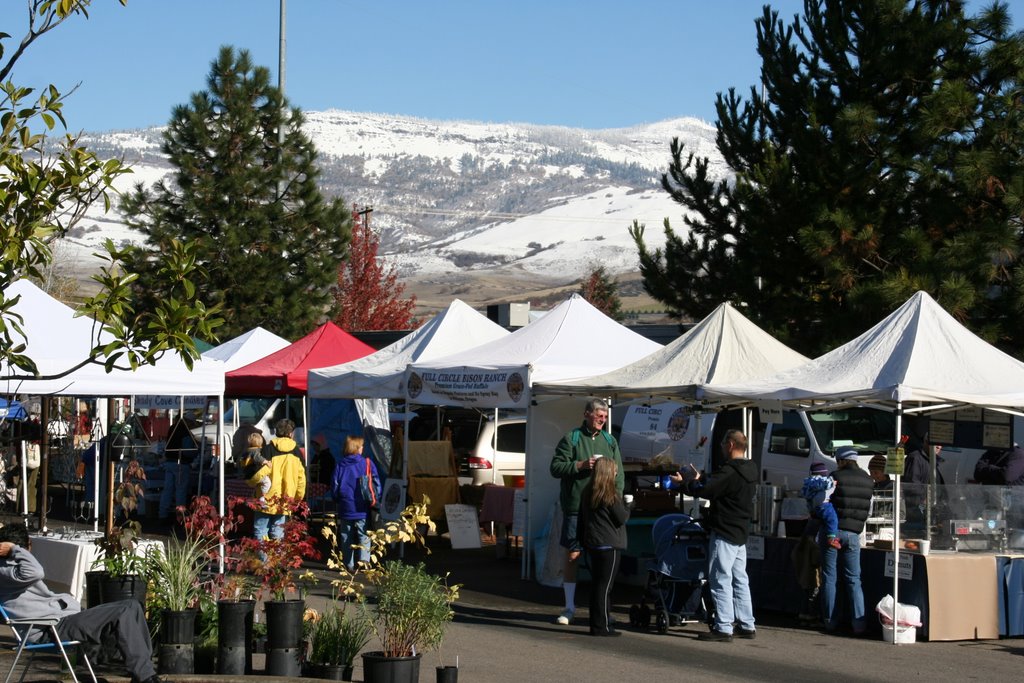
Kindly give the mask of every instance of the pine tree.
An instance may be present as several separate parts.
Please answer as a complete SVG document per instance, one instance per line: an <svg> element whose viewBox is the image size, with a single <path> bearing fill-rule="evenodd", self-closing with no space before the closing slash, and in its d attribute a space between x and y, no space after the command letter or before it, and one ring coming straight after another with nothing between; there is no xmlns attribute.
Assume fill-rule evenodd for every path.
<svg viewBox="0 0 1024 683"><path fill-rule="evenodd" d="M369 220L370 209L359 212L353 208L354 217L349 257L339 268L337 278L337 304L339 312L335 320L336 325L348 332L382 330L406 330L413 326L413 312L417 298L401 299L406 285L397 281L397 272L393 265L383 263L378 255L379 237L370 227Z"/></svg>
<svg viewBox="0 0 1024 683"><path fill-rule="evenodd" d="M247 51L223 47L210 70L207 90L192 94L189 104L175 107L161 147L175 170L170 181L161 181L147 191L140 183L121 205L128 225L146 234L146 246L135 255L136 269L142 273L135 291L147 302L159 301L164 292L152 286L151 273L160 260L167 241L175 238L202 245L199 256L210 277L210 293L215 301L222 303L226 325L222 336L233 337L260 325L288 338L297 338L333 315L335 277L349 240L351 217L342 199L326 200L318 189L317 153L309 137L302 130L303 118L298 109L290 109L265 68L254 66ZM284 129L284 140L279 142L279 129Z"/></svg>
<svg viewBox="0 0 1024 683"><path fill-rule="evenodd" d="M607 272L604 266L598 265L593 265L589 274L582 280L580 294L587 301L596 308L614 320L621 322L624 318L621 308L621 303L618 293L618 285Z"/></svg>
<svg viewBox="0 0 1024 683"><path fill-rule="evenodd" d="M960 1L854 0L822 3L806 0L803 15L788 25L767 7L756 23L763 84L744 100L732 90L717 97L717 146L735 175L735 183L712 181L707 158L697 158L674 139L663 187L690 212L684 219L689 234L677 234L666 220L666 248L648 250L641 224L630 229L640 253L645 289L678 313L701 318L724 300L744 305L749 317L782 340L812 356L860 334L920 289L930 293L958 318L991 341L1018 350L1024 342L1024 270L1020 269L1024 188L1024 102L1019 95L1024 63L1024 37L1010 33L1006 6L996 5L976 17L965 16Z"/></svg>

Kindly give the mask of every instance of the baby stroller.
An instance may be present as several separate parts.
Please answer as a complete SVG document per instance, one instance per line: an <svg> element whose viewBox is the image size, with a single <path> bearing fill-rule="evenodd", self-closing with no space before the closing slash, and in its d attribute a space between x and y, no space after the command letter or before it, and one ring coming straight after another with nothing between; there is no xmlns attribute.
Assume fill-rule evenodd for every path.
<svg viewBox="0 0 1024 683"><path fill-rule="evenodd" d="M647 630L650 626L653 612L657 632L663 634L672 626L703 622L707 623L710 617L710 600L706 593L708 558L708 533L687 514L667 514L656 520L652 528L655 557L648 561L648 579L643 599L630 607L630 626ZM649 599L653 607L646 605Z"/></svg>

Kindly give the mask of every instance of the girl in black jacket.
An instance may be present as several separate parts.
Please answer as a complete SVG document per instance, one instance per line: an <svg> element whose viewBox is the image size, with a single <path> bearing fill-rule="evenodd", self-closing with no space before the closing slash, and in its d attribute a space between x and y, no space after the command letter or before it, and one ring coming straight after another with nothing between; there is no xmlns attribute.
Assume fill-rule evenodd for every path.
<svg viewBox="0 0 1024 683"><path fill-rule="evenodd" d="M591 479L581 498L579 525L581 530L578 535L587 554L592 578L590 605L590 634L597 636L617 636L621 633L611 628L609 609L610 603L610 592L618 569L620 554L626 546L626 524L628 513L616 486L617 465L612 458L602 457L596 461Z"/></svg>

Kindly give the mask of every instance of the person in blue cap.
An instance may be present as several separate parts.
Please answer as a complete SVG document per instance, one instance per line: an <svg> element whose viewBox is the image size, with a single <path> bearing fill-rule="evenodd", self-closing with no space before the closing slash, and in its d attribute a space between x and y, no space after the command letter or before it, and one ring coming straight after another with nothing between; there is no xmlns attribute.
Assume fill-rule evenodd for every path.
<svg viewBox="0 0 1024 683"><path fill-rule="evenodd" d="M854 635L863 635L866 630L866 623L863 593L860 576L860 537L869 514L873 489L873 481L868 473L859 467L857 451L851 446L842 446L836 450L837 470L831 474L836 483L835 489L831 496L831 501L838 519L838 549L823 536L820 543L822 580L821 595L822 618L827 631L833 632L839 629L839 616L836 597L838 572L840 573L849 599L851 624Z"/></svg>

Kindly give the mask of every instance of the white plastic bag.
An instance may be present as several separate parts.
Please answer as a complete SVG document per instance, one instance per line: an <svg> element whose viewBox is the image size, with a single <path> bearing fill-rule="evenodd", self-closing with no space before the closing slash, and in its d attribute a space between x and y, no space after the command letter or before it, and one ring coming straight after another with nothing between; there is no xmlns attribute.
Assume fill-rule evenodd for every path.
<svg viewBox="0 0 1024 683"><path fill-rule="evenodd" d="M922 626L920 608L916 606L900 603L898 607L898 626L911 626L918 627ZM884 625L892 625L895 619L893 613L894 601L893 596L888 594L879 601L875 609L879 613L881 621Z"/></svg>

